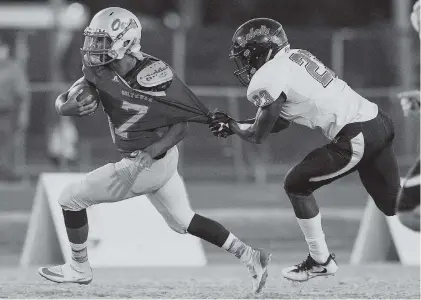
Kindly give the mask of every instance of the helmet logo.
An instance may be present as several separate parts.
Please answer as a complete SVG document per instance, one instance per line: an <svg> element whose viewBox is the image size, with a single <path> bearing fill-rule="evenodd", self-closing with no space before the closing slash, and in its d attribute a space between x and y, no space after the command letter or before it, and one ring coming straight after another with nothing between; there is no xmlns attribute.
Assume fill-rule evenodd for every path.
<svg viewBox="0 0 421 300"><path fill-rule="evenodd" d="M279 45L281 42L280 38L276 36L272 36L271 41L276 44Z"/></svg>
<svg viewBox="0 0 421 300"><path fill-rule="evenodd" d="M264 35L268 35L270 31L265 25L263 25L258 29L251 28L249 33L248 33L244 36L239 36L237 39L238 44L242 47L244 47L246 43L254 38L254 37Z"/></svg>
<svg viewBox="0 0 421 300"><path fill-rule="evenodd" d="M112 22L111 27L113 31L116 31L120 29L124 29L127 25L127 22L121 22L121 20L120 19L116 19Z"/></svg>

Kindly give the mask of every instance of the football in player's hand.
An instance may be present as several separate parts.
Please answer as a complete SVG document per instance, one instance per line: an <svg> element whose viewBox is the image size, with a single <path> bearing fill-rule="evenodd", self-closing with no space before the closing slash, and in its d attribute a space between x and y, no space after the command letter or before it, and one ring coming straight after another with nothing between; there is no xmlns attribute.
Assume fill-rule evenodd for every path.
<svg viewBox="0 0 421 300"><path fill-rule="evenodd" d="M94 113L98 106L99 100L99 96L96 89L92 86L86 82L82 82L77 84L69 90L68 95L68 100L73 101L71 100L78 102L79 108L79 115L89 115Z"/></svg>
<svg viewBox="0 0 421 300"><path fill-rule="evenodd" d="M68 99L74 98L77 102L81 102L84 101L90 103L94 101L98 101L99 98L96 89L88 84L89 83L81 82L73 87L69 90Z"/></svg>

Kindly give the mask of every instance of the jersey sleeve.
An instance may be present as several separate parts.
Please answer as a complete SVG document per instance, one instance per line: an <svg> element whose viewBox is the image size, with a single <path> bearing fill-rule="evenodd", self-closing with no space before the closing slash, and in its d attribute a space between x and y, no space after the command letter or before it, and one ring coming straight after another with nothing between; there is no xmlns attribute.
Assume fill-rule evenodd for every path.
<svg viewBox="0 0 421 300"><path fill-rule="evenodd" d="M251 81L247 90L247 97L249 101L253 104L258 107L264 107L272 103L278 99L283 92L287 95L288 85L288 81L287 72L280 67L277 63L271 61L270 65L266 65L259 69L253 77Z"/></svg>
<svg viewBox="0 0 421 300"><path fill-rule="evenodd" d="M97 84L97 80L98 80L95 70L94 72L94 67L87 67L84 65L82 65L82 72L84 75L84 79L85 77L86 81L94 85Z"/></svg>

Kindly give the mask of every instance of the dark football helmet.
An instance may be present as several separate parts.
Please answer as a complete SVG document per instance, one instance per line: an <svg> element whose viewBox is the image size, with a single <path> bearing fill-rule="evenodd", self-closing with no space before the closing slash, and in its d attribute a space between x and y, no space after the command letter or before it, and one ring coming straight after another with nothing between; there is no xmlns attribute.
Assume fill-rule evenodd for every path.
<svg viewBox="0 0 421 300"><path fill-rule="evenodd" d="M248 21L240 26L233 35L231 48L229 57L235 60L238 69L234 73L243 85L247 86L255 72L265 63L276 55L280 50L288 45L288 40L282 26L279 22L266 18L257 18Z"/></svg>

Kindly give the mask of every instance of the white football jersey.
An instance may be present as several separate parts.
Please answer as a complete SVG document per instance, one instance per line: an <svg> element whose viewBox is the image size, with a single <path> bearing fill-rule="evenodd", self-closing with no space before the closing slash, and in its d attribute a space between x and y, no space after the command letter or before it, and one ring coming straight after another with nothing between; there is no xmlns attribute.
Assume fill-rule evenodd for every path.
<svg viewBox="0 0 421 300"><path fill-rule="evenodd" d="M278 99L282 92L286 93L287 98L281 110L280 116L292 122L312 128L320 128L326 137L333 139L346 124L367 121L376 117L378 112L377 105L360 96L343 81L335 76L333 72L322 64L319 60L307 51L299 49L292 49L288 47L283 49L272 59L263 65L253 76L247 90L247 99L260 108Z"/></svg>

